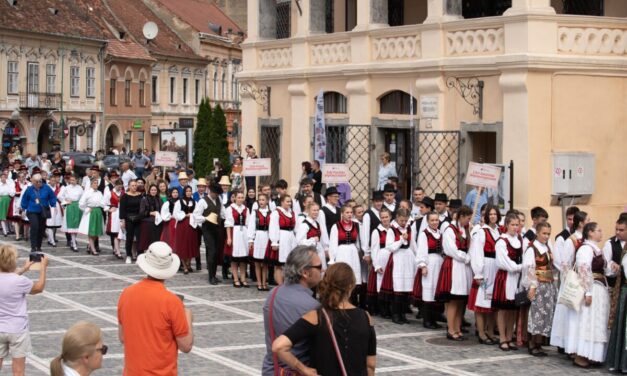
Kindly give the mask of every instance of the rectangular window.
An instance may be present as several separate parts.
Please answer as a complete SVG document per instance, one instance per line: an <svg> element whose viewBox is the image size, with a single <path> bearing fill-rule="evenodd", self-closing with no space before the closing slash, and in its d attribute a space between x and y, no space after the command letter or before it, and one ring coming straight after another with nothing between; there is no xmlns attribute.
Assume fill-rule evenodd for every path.
<svg viewBox="0 0 627 376"><path fill-rule="evenodd" d="M18 61L8 61L8 66L7 89L8 94L18 94Z"/></svg>
<svg viewBox="0 0 627 376"><path fill-rule="evenodd" d="M277 15L276 20L276 39L283 39L290 38L291 30L291 1L280 0L282 1L277 1L276 8Z"/></svg>
<svg viewBox="0 0 627 376"><path fill-rule="evenodd" d="M152 103L157 103L158 101L158 76L152 76L151 95L151 99Z"/></svg>
<svg viewBox="0 0 627 376"><path fill-rule="evenodd" d="M181 101L185 104L189 103L188 102L188 78L183 78L183 101Z"/></svg>
<svg viewBox="0 0 627 376"><path fill-rule="evenodd" d="M46 67L46 93L50 94L54 94L56 90L56 65L54 64L47 64Z"/></svg>
<svg viewBox="0 0 627 376"><path fill-rule="evenodd" d="M170 77L169 99L169 103L175 103L175 86L176 82L175 77Z"/></svg>
<svg viewBox="0 0 627 376"><path fill-rule="evenodd" d="M73 97L79 97L80 93L80 86L79 88L80 80L80 74L79 67L75 66L71 66L70 69L70 96Z"/></svg>
<svg viewBox="0 0 627 376"><path fill-rule="evenodd" d="M146 106L145 99L145 83L144 81L140 81L139 84L139 102L140 106L144 107Z"/></svg>
<svg viewBox="0 0 627 376"><path fill-rule="evenodd" d="M197 79L195 81L195 104L199 104L200 92L200 81L201 80Z"/></svg>
<svg viewBox="0 0 627 376"><path fill-rule="evenodd" d="M115 79L111 79L110 82L110 105L112 106L116 106L117 104L117 92L116 88L117 84L117 80Z"/></svg>
<svg viewBox="0 0 627 376"><path fill-rule="evenodd" d="M87 67L86 70L86 96L89 98L94 98L95 96L96 91L95 84L96 79L95 74L95 68L91 67Z"/></svg>
<svg viewBox="0 0 627 376"><path fill-rule="evenodd" d="M127 106L131 106L131 80L125 80L125 105Z"/></svg>

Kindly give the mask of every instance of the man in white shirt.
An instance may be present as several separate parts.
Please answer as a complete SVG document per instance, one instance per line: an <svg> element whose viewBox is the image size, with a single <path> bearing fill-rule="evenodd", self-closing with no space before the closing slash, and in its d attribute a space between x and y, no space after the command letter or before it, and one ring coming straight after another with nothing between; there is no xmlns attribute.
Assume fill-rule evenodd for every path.
<svg viewBox="0 0 627 376"><path fill-rule="evenodd" d="M128 190L128 185L131 180L137 179L137 177L134 172L130 170L129 164L128 162L124 162L121 166L122 175L121 179L122 179L125 191Z"/></svg>
<svg viewBox="0 0 627 376"><path fill-rule="evenodd" d="M415 187L412 193L412 204L411 215L414 220L417 220L422 217L420 209L420 205L425 195L424 189L420 186L416 186L418 187Z"/></svg>

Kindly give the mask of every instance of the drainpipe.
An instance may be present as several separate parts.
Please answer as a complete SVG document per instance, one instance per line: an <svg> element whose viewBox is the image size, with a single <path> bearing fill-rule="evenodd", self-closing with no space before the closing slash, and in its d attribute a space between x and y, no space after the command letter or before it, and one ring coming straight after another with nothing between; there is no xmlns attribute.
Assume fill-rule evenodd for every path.
<svg viewBox="0 0 627 376"><path fill-rule="evenodd" d="M106 41L101 48L99 53L100 57L101 73L101 101L100 105L101 117L101 124L100 131L98 135L100 147L104 150L105 146L105 141L104 128L106 127L105 118L105 68L104 59L105 55ZM94 153L97 149L95 147ZM106 155L106 149L105 152Z"/></svg>

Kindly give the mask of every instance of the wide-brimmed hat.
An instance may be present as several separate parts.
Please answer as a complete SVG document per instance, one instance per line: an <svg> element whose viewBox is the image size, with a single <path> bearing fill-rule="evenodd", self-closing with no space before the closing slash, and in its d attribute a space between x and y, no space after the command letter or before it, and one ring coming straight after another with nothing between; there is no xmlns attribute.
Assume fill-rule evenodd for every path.
<svg viewBox="0 0 627 376"><path fill-rule="evenodd" d="M180 259L172 250L168 244L164 242L159 241L151 244L146 252L138 256L137 260L137 264L148 276L161 280L167 280L176 274L180 265Z"/></svg>
<svg viewBox="0 0 627 376"><path fill-rule="evenodd" d="M231 184L229 177L225 175L223 175L220 180L218 184L221 186L223 185L227 185L230 186Z"/></svg>
<svg viewBox="0 0 627 376"><path fill-rule="evenodd" d="M99 172L101 171L99 166L97 165L93 165L90 167L90 171L94 171Z"/></svg>
<svg viewBox="0 0 627 376"><path fill-rule="evenodd" d="M383 192L386 193L396 193L397 191L395 187L391 184L386 184L385 183Z"/></svg>
<svg viewBox="0 0 627 376"><path fill-rule="evenodd" d="M433 211L434 207L434 200L427 196L426 196L419 202L422 204L426 206L431 208Z"/></svg>
<svg viewBox="0 0 627 376"><path fill-rule="evenodd" d="M34 167L31 172L32 175L41 173L41 169L38 167Z"/></svg>
<svg viewBox="0 0 627 376"><path fill-rule="evenodd" d="M448 198L448 196L444 193L436 193L434 199L434 201L446 202L445 203L449 201Z"/></svg>
<svg viewBox="0 0 627 376"><path fill-rule="evenodd" d="M199 178L198 181L197 186L207 186L207 182L205 178Z"/></svg>
<svg viewBox="0 0 627 376"><path fill-rule="evenodd" d="M383 201L384 199L383 193L384 192L376 190L378 191L373 191L372 197L372 201Z"/></svg>
<svg viewBox="0 0 627 376"><path fill-rule="evenodd" d="M332 187L327 188L327 189L324 195L325 198L331 195L335 195L333 194L339 195L337 188L332 186Z"/></svg>
<svg viewBox="0 0 627 376"><path fill-rule="evenodd" d="M187 176L186 172L180 172L178 176L178 180L180 181L181 180L189 180L188 175Z"/></svg>
<svg viewBox="0 0 627 376"><path fill-rule="evenodd" d="M462 200L460 199L451 199L448 205L449 207L453 209L457 209L461 207L462 205Z"/></svg>
<svg viewBox="0 0 627 376"><path fill-rule="evenodd" d="M206 218L208 222L209 222L216 225L218 224L218 215L215 213L210 213Z"/></svg>

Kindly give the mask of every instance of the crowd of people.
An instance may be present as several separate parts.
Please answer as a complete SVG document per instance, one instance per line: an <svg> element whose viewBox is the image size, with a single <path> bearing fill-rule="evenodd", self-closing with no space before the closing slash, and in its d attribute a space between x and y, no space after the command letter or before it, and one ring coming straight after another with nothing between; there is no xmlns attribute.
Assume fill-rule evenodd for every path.
<svg viewBox="0 0 627 376"><path fill-rule="evenodd" d="M113 256L127 263L136 262L150 277L122 294L119 305L120 339L128 351L139 351L129 338L142 337L131 311L139 309L133 302L160 298L170 302L168 313L176 316L175 343L154 345L167 352L177 348L189 351L192 345L191 313L164 291L162 282L179 272L187 275L201 269L201 251L203 247L209 284L219 284L218 269L234 288L247 288L255 281L257 291L270 291L271 285L280 285L270 293L264 307L267 353L262 371L265 376L291 369L303 374L372 374L376 364L376 341L372 316L401 325L410 324L407 315L415 313L426 329L441 329L444 322L448 341L467 341L470 323L465 320L466 311L474 311L476 336L479 344L495 346L502 351L514 351L523 345L532 356L547 356L544 346L553 345L578 367L598 366L606 361L611 370L627 371L625 332L627 325L627 281L626 268L627 213L616 220L615 235L604 243L601 228L588 214L572 206L566 212L566 229L558 229L548 223L548 212L540 207L531 208L529 224L524 213L513 209L503 215L498 207L480 200L474 208L439 192L430 197L420 186L414 189L409 200L400 197L397 178L389 166L389 156L383 155L380 179L368 205L355 202L339 187L322 185L319 162L302 162L303 173L293 198L286 181L281 178L275 185L257 184L255 177L241 176L243 157L236 156L231 174L225 174L219 163L210 176L196 178L190 165L165 174L142 154L140 167L124 161L118 170L104 171L101 165L93 165L82 180L61 164L62 158L55 155L49 166L15 160L13 166L0 171L0 224L5 237L14 232L16 239L29 239L32 253L41 253L43 240L56 248L58 231L65 233L68 247L79 253L78 233L88 238L87 252L98 257L105 233L109 237ZM83 322L68 333L87 331L91 354L106 354L99 333ZM41 290L25 285L0 289L0 300L19 291L22 297ZM360 344L353 355L343 352L346 341ZM15 274L16 268L9 259L0 276ZM15 327L0 327L0 335L20 335ZM150 267L169 259L165 275ZM335 338L334 333L348 329L352 334ZM248 149L246 158L256 158L253 148ZM135 367L151 367L138 360ZM68 339L68 348L80 342ZM54 365L58 373L66 363Z"/></svg>

